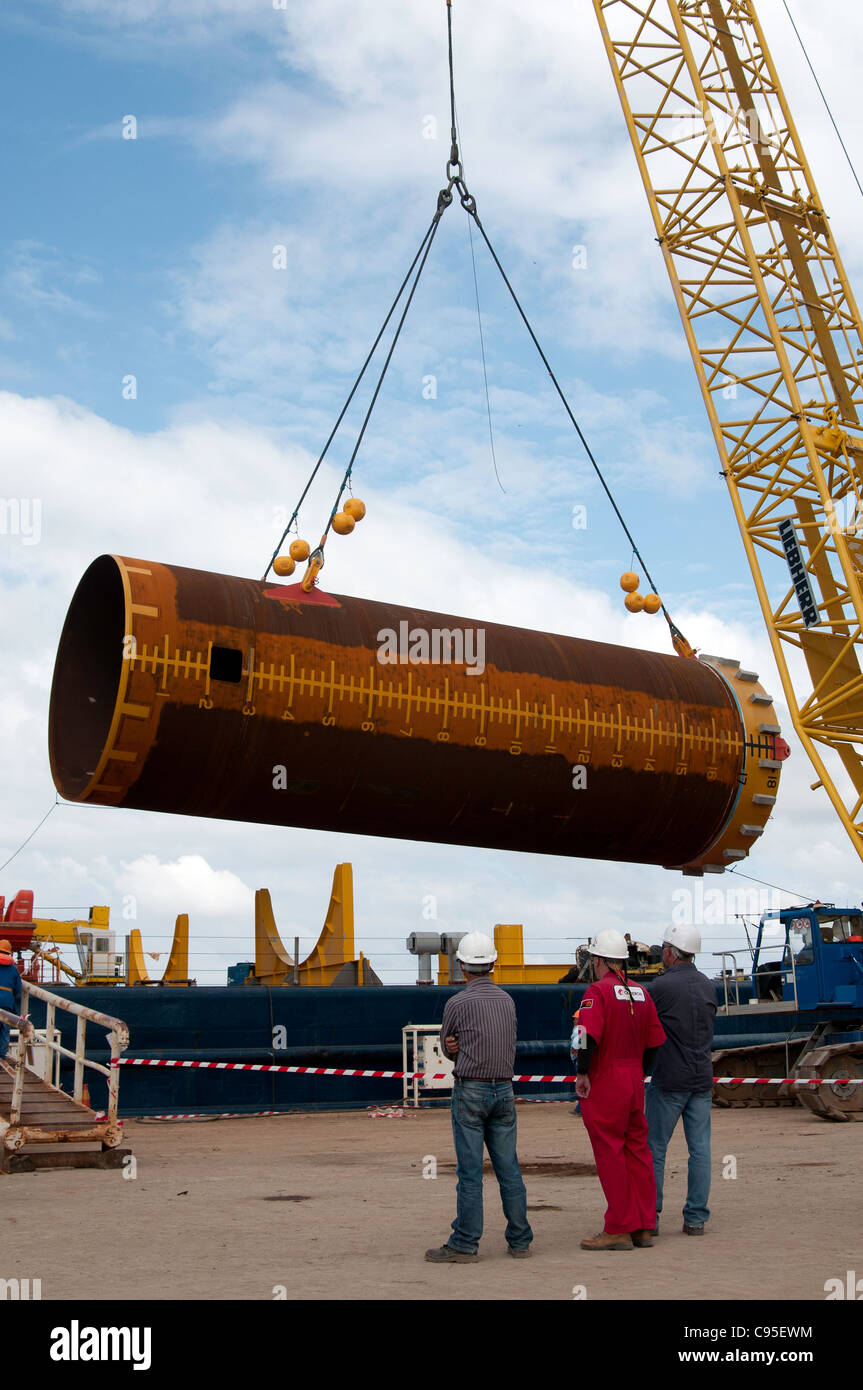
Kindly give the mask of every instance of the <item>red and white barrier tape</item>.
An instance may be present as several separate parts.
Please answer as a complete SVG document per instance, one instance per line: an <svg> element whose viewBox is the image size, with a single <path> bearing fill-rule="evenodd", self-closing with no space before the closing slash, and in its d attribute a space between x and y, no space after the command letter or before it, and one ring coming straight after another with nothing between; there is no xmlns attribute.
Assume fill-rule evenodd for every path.
<svg viewBox="0 0 863 1390"><path fill-rule="evenodd" d="M519 1096L515 1097L516 1104L564 1104L571 1105L579 1099L574 1092L564 1098L552 1097L539 1097Z"/></svg>
<svg viewBox="0 0 863 1390"><path fill-rule="evenodd" d="M817 1078L769 1078L723 1077L714 1079L714 1084L733 1085L764 1085L768 1084L802 1086L810 1086L833 1085L852 1086L856 1084L863 1084L863 1078L841 1078L837 1077Z"/></svg>
<svg viewBox="0 0 863 1390"><path fill-rule="evenodd" d="M421 1071L407 1072L391 1070L377 1070L334 1068L321 1068L271 1064L252 1064L161 1059L121 1058L112 1062L111 1066L148 1066L249 1071L267 1073L285 1073L386 1079L423 1079L438 1080L449 1079L449 1073L426 1074ZM713 1084L734 1085L787 1085L806 1086L863 1084L863 1078L816 1078L721 1077L713 1079ZM512 1076L512 1082L541 1084L576 1082L577 1075L525 1075Z"/></svg>
<svg viewBox="0 0 863 1390"><path fill-rule="evenodd" d="M295 1114L300 1112L286 1111L265 1110L256 1112L237 1112L203 1113L145 1115L129 1117L141 1121L157 1120L162 1121L182 1121L198 1119L209 1119L263 1117L269 1117L282 1115Z"/></svg>

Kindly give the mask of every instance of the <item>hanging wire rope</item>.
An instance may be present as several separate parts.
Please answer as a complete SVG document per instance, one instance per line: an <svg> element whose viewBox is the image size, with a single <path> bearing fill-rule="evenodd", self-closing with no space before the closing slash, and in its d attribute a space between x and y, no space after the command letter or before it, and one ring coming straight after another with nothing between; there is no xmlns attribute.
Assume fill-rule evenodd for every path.
<svg viewBox="0 0 863 1390"><path fill-rule="evenodd" d="M321 545L323 545L339 506L339 502L350 479L352 469L393 355L434 240L439 224L440 213L437 213L430 229L430 233L425 244L425 248L406 302L361 427L333 508L322 538Z"/></svg>
<svg viewBox="0 0 863 1390"><path fill-rule="evenodd" d="M291 517L282 534L261 580L265 581L284 541L296 521L301 507L327 454L335 436L383 336L414 270L436 229L440 214L436 213L426 232L369 352L315 465Z"/></svg>
<svg viewBox="0 0 863 1390"><path fill-rule="evenodd" d="M41 827L47 820L56 808L59 803L59 799L55 797L55 801L47 813L43 817L34 829L14 852L0 867L0 873L11 863L33 838Z"/></svg>
<svg viewBox="0 0 863 1390"><path fill-rule="evenodd" d="M482 362L489 432L490 446L495 477L502 493L507 492L502 484L497 464L491 408L486 358L483 333L477 274L472 231L471 219L469 217L468 225L475 292Z"/></svg>
<svg viewBox="0 0 863 1390"><path fill-rule="evenodd" d="M505 494L506 490L502 484L497 464L486 358L475 254L474 243L472 232L472 220L469 216L467 221L476 303L486 402L491 454L495 477L501 492ZM453 98L453 111L455 111L455 104Z"/></svg>
<svg viewBox="0 0 863 1390"><path fill-rule="evenodd" d="M863 197L863 189L854 164L834 118L831 108L811 61L804 41L791 13L787 0L783 0L784 7L796 35L813 78L849 166L858 189Z"/></svg>
<svg viewBox="0 0 863 1390"><path fill-rule="evenodd" d="M341 498L350 479L355 460L435 236L442 215L454 200L454 192L459 195L461 206L476 225L505 284L599 481L652 589L656 592L657 586L616 502L608 484L526 314L479 218L475 200L466 186L457 135L452 25L452 0L446 0L451 124L451 148L446 168L447 186L439 192L435 215L417 254L311 476L271 559L268 571L293 523L332 440L417 264L415 278L339 490L337 499L318 547L309 557L309 570L303 585L316 575L323 563L323 548ZM696 654L672 620L663 602L660 606L668 624L675 649L681 655L691 657ZM483 343L483 364L485 373L485 356Z"/></svg>
<svg viewBox="0 0 863 1390"><path fill-rule="evenodd" d="M818 901L814 895L804 895L780 886L740 872L739 870L733 868L726 871L729 873L748 880L776 890L783 893L792 898L796 898L798 902L807 902L812 903Z"/></svg>

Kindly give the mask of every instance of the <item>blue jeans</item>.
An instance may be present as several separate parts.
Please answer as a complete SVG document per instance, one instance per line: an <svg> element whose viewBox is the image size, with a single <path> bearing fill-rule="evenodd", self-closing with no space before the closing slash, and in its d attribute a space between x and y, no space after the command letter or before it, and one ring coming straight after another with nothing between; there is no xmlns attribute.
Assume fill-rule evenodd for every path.
<svg viewBox="0 0 863 1390"><path fill-rule="evenodd" d="M687 1194L682 1216L687 1225L700 1226L706 1224L710 1214L707 1204L711 1180L710 1140L712 1091L664 1091L652 1083L646 1089L646 1113L649 1129L648 1142L653 1160L657 1194L657 1213L663 1209L663 1185L666 1150L678 1119L682 1116L685 1136L689 1152Z"/></svg>
<svg viewBox="0 0 863 1390"><path fill-rule="evenodd" d="M0 1058L5 1058L7 1054L10 1040L10 1025L0 1023Z"/></svg>
<svg viewBox="0 0 863 1390"><path fill-rule="evenodd" d="M487 1082L455 1079L452 1099L451 1118L457 1162L457 1213L448 1244L451 1249L466 1253L475 1253L483 1230L483 1150L487 1148L499 1185L504 1214L507 1218L506 1241L515 1249L527 1249L534 1236L527 1219L526 1191L519 1168L516 1147L516 1120L512 1082Z"/></svg>

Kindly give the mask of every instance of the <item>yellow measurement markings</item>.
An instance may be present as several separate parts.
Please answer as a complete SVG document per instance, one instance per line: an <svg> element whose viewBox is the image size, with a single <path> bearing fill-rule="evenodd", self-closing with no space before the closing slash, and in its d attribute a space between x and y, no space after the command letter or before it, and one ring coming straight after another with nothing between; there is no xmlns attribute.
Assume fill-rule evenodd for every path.
<svg viewBox="0 0 863 1390"><path fill-rule="evenodd" d="M411 671L408 675L404 717L406 725L410 728L411 711L411 707L413 700L413 674Z"/></svg>
<svg viewBox="0 0 863 1390"><path fill-rule="evenodd" d="M120 707L120 713L125 716L130 718L145 719L149 718L152 712L152 707L148 705L137 704L124 702Z"/></svg>
<svg viewBox="0 0 863 1390"><path fill-rule="evenodd" d="M373 714L375 695L375 669L373 664L369 669L370 680L369 681L369 693L367 715L367 719L371 722Z"/></svg>
<svg viewBox="0 0 863 1390"><path fill-rule="evenodd" d="M479 728L481 734L485 724L487 709L488 692L484 683L472 689L470 700L471 710L470 716Z"/></svg>

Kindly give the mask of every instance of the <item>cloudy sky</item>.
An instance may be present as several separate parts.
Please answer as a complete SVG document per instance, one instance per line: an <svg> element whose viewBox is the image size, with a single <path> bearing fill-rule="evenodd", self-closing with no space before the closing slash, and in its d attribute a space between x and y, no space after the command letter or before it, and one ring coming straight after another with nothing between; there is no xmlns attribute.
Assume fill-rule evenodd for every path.
<svg viewBox="0 0 863 1390"><path fill-rule="evenodd" d="M444 0L314 0L15 0L6 0L0 20L4 56L3 237L0 277L0 425L3 455L0 863L14 853L56 800L47 760L47 710L56 644L75 584L91 560L105 551L240 575L260 575L434 210L449 146ZM458 113L466 174L489 235L519 293L677 623L701 650L740 658L778 698L780 688L590 0L455 0ZM625 614L617 581L631 554L482 246L474 244L499 479L491 455L467 217L455 206L445 217L354 473L370 515L353 536L330 546L324 587L342 593L668 651L664 622ZM107 902L117 931L140 925L148 950L167 949L176 912L190 912L194 972L202 983L223 981L225 963L252 955L254 889L269 887L283 934L311 948L323 922L334 864L354 863L357 941L386 982L414 978L403 940L412 930L489 930L495 922L523 922L529 958L568 959L576 941L609 924L655 941L689 881L660 869L387 841L61 804L0 876L0 894L34 887L38 914L68 915ZM860 902L859 863L781 712L792 749L774 819L742 871L761 881L708 879L705 890L780 887L793 897ZM759 11L852 281L863 271L859 196L780 0L760 0ZM855 0L831 0L831 25L813 0L789 0L851 153L863 165L856 106L863 13ZM301 513L301 531L319 534L353 440L348 431ZM704 934L706 951L740 938L729 901L713 905ZM573 528L573 508L586 507L587 527Z"/></svg>

